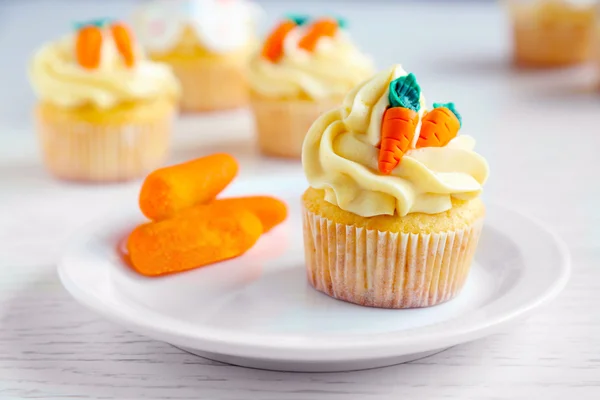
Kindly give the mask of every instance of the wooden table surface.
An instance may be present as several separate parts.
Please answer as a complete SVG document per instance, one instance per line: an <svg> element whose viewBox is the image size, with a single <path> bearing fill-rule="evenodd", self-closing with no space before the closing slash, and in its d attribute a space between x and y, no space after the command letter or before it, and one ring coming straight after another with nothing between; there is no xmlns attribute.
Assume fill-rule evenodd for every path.
<svg viewBox="0 0 600 400"><path fill-rule="evenodd" d="M105 321L72 300L59 283L54 266L70 236L83 224L134 198L140 182L103 186L65 184L51 179L40 164L30 113L34 102L25 73L27 58L38 44L57 35L74 19L110 14L127 16L133 1L5 1L0 3L0 278L0 398L207 399L323 399L332 400L405 398L410 399L600 399L600 177L600 94L594 93L594 71L590 68L535 73L510 70L508 25L502 9L496 4L365 4L329 5L313 2L296 2L296 7L267 2L267 23L286 10L322 12L331 8L347 15L357 42L371 53L381 68L398 61L418 74L429 100L451 100L460 104L465 120L464 132L477 137L479 151L489 159L492 173L484 197L539 218L561 235L572 253L573 276L565 292L548 306L509 331L451 349L429 358L396 367L349 373L313 374L279 373L239 368L194 357L166 344L145 338ZM295 163L261 159L253 148L249 114L244 111L179 120L172 162L219 150L228 150L241 159L243 176L281 174L301 168Z"/></svg>

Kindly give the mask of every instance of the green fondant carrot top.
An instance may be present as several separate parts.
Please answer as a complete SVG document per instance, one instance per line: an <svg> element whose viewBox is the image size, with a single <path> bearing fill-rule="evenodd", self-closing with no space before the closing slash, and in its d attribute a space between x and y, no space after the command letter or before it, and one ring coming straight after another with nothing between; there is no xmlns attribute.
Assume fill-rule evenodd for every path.
<svg viewBox="0 0 600 400"><path fill-rule="evenodd" d="M408 75L397 78L390 83L389 92L389 101L390 107L403 107L418 112L420 108L420 101L421 89L414 74L410 73Z"/></svg>

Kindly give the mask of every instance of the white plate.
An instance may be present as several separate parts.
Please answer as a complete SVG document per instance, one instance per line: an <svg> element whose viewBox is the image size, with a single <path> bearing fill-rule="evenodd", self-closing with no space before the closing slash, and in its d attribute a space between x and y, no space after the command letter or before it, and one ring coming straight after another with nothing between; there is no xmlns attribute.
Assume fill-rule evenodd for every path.
<svg viewBox="0 0 600 400"><path fill-rule="evenodd" d="M291 371L343 371L390 365L423 357L454 345L477 339L495 332L517 318L523 316L558 294L566 283L569 273L569 258L565 245L553 234L528 218L490 203L484 229L471 274L463 291L455 300L429 309L387 310L361 307L332 299L312 289L306 281L298 199L306 186L303 176L248 181L236 184L228 193L272 193L288 201L290 212L289 220L263 237L251 251L237 259L185 273L159 278L145 278L134 273L122 262L117 249L122 239L133 226L143 220L132 198L130 206L79 234L59 265L59 275L65 287L82 304L131 330L209 358L242 366Z"/></svg>

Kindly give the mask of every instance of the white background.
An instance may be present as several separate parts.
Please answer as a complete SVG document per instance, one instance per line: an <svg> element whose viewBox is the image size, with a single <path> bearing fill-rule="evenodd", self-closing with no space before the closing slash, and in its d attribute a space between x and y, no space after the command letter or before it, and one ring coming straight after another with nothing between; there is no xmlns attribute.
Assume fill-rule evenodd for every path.
<svg viewBox="0 0 600 400"><path fill-rule="evenodd" d="M72 21L100 16L128 16L134 1L16 0L0 2L0 398L62 398L287 399L386 399L391 398L434 399L595 399L600 398L600 201L600 128L600 93L596 93L595 72L592 67L534 73L509 69L510 36L506 13L499 4L416 3L338 2L267 2L263 28L286 11L345 14L357 43L372 54L380 68L398 62L417 74L429 101L455 101L464 116L464 132L478 138L478 150L489 159L492 173L485 191L485 199L503 204L541 219L560 234L571 249L574 272L566 293L533 317L505 333L454 348L433 357L405 365L362 372L327 374L290 374L250 370L224 365L190 356L170 346L140 337L102 320L70 299L55 277L55 263L70 235L81 225L127 202L136 201L137 183L104 186L76 185L54 181L46 174L39 159L30 114L35 101L26 78L27 61L36 46L69 30ZM179 121L172 161L187 159L218 150L228 150L240 158L243 176L281 174L300 168L298 163L259 159L253 147L249 116L243 111L225 117L219 114Z"/></svg>

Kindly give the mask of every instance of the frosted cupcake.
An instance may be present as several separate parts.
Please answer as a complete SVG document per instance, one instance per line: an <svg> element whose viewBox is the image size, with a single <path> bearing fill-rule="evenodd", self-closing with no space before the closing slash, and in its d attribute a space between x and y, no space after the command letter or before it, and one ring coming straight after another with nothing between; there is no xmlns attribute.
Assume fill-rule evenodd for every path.
<svg viewBox="0 0 600 400"><path fill-rule="evenodd" d="M253 58L250 67L251 103L255 117L259 147L264 154L283 157L300 158L303 140L310 125L320 114L337 106L349 90L373 73L372 61L355 47L344 27L343 21L326 18L311 20L300 16L282 21L267 37L260 53Z"/></svg>
<svg viewBox="0 0 600 400"><path fill-rule="evenodd" d="M555 67L579 64L590 60L593 55L596 21L595 0L511 0L510 4L513 23L514 61L518 65L529 67Z"/></svg>
<svg viewBox="0 0 600 400"><path fill-rule="evenodd" d="M409 75L398 65L379 73L349 92L341 106L322 115L309 129L303 148L303 165L310 187L303 196L304 235L308 278L312 286L332 297L361 305L386 308L407 308L432 306L450 300L458 294L465 283L481 231L485 210L479 196L488 175L488 165L482 157L473 151L474 141L471 137L457 134L463 121L453 104L435 104L433 109L426 111L424 98L413 74Z"/></svg>
<svg viewBox="0 0 600 400"><path fill-rule="evenodd" d="M37 129L41 140L45 162L50 171L59 178L86 181L118 181L141 177L149 171L161 166L167 157L171 127L179 86L168 66L148 61L143 58L127 26L121 23L103 20L79 24L74 34L65 37L56 42L46 44L36 52L30 67L30 80L39 100L36 110Z"/></svg>
<svg viewBox="0 0 600 400"><path fill-rule="evenodd" d="M181 109L185 111L208 111L235 108L248 104L248 89L246 67L256 43L254 22L258 13L258 8L245 0L164 0L149 2L140 8L134 18L136 32L151 59L170 64L182 85Z"/></svg>

